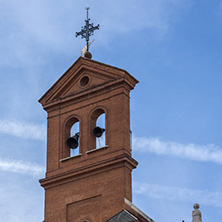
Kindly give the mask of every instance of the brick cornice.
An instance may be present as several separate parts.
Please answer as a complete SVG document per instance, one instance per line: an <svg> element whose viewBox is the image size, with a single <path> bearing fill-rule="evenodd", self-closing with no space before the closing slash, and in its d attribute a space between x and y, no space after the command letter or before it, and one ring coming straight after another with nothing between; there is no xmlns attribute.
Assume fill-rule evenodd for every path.
<svg viewBox="0 0 222 222"><path fill-rule="evenodd" d="M72 170L49 177L39 180L40 184L46 189L50 187L58 185L64 183L94 175L109 170L115 169L121 167L126 167L130 169L130 170L134 169L138 165L137 161L127 154L122 154L111 158L87 165L80 168L76 168Z"/></svg>
<svg viewBox="0 0 222 222"><path fill-rule="evenodd" d="M97 87L93 88L89 90L83 91L79 93L71 95L48 102L47 103L43 105L43 108L48 111L50 109L54 107L60 106L63 104L65 104L71 101L76 101L81 102L79 101L85 100L85 98L89 99L96 96L103 94L105 91L109 91L110 88L112 88L112 90L120 88L122 88L122 86L129 92L132 86L127 80L123 79L117 79L119 80L112 81ZM126 94L127 96L129 95L127 94Z"/></svg>

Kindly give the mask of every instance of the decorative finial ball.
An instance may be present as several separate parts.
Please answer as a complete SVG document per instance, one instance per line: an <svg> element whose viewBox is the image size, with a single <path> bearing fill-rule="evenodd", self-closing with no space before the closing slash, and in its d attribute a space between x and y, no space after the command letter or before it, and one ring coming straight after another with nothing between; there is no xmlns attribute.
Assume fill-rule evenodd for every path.
<svg viewBox="0 0 222 222"><path fill-rule="evenodd" d="M84 54L84 57L90 59L92 58L92 54L88 51L87 50Z"/></svg>
<svg viewBox="0 0 222 222"><path fill-rule="evenodd" d="M198 203L195 203L193 206L194 209L199 209L199 207L200 207Z"/></svg>

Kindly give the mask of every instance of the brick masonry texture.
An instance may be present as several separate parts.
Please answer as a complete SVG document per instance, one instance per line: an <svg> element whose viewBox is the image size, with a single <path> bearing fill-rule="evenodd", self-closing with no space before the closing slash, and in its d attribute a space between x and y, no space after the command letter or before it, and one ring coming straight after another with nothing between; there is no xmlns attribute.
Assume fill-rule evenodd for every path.
<svg viewBox="0 0 222 222"><path fill-rule="evenodd" d="M47 123L47 166L45 178L40 180L40 184L45 188L45 222L104 222L125 208L124 199L125 198L132 202L132 192L131 175L132 169L136 168L137 162L131 157L130 146L130 100L129 93L138 81L124 70L91 60L86 58L80 57L43 96L39 101L48 114ZM101 113L105 113L106 137L106 147L96 149L96 137L91 133L96 124L96 120ZM70 135L70 131L72 124L79 120L79 155L70 157L70 151L66 144L66 140Z"/></svg>

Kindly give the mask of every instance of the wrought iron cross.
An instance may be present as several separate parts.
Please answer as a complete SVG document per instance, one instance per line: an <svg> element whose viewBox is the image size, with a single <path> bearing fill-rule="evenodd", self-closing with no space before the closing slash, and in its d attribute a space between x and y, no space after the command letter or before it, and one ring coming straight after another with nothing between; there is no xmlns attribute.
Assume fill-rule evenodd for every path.
<svg viewBox="0 0 222 222"><path fill-rule="evenodd" d="M89 38L92 34L93 36L94 30L99 30L99 23L97 26L93 26L93 23L90 24L89 22L90 20L88 17L88 12L90 8L88 7L86 7L87 13L87 19L85 20L86 24L84 27L81 27L81 31L80 32L76 32L76 36L77 38L80 34L81 36L81 37L86 39L86 47L87 47L86 51L89 51Z"/></svg>

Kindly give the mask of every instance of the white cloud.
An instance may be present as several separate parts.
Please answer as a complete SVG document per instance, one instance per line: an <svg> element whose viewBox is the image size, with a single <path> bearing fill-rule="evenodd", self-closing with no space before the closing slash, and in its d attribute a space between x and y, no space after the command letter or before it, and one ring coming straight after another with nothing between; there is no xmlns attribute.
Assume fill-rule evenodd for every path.
<svg viewBox="0 0 222 222"><path fill-rule="evenodd" d="M179 1L175 0L142 0L138 1L134 0L123 0L121 1L115 0L111 1L96 1L95 5L93 5L92 12L96 10L92 18L100 23L101 26L99 35L97 34L96 38L100 43L109 43L112 39L121 35L125 35L127 39L128 32L134 32L135 37L140 35L138 31L150 30L152 34L147 34L146 39L143 41L148 41L153 38L153 36L157 39L161 39L167 32L172 23L176 21L180 15L180 12L186 8L190 8L190 1L184 0Z"/></svg>
<svg viewBox="0 0 222 222"><path fill-rule="evenodd" d="M28 123L12 122L14 121L4 120L0 120L0 133L8 134L9 135L16 136L21 138L30 139L45 140L46 138L46 127L42 125L33 125Z"/></svg>
<svg viewBox="0 0 222 222"><path fill-rule="evenodd" d="M112 1L106 2L106 5L101 6L102 14L106 20L101 20L109 30L110 29L115 32L123 32L148 28L166 29L170 22L171 17L178 11L186 5L184 0L180 1L170 0L142 0L138 1L132 0L125 0L121 1L116 0ZM110 10L103 10L107 8ZM104 15L107 14L107 16Z"/></svg>
<svg viewBox="0 0 222 222"><path fill-rule="evenodd" d="M74 32L79 30L84 23L85 15L85 6L88 1L75 1L57 2L38 0L40 1L30 1L22 0L18 2L14 0L9 0L2 3L2 22L0 28L4 34L1 35L2 41L1 48L3 49L0 55L0 64L14 66L32 66L37 63L44 63L43 52L46 49L45 53L58 52L73 55L74 52L79 53L78 51L69 49L75 47L80 50L79 47L80 40L75 40ZM157 35L161 35L165 33L172 21L175 21L180 12L190 4L188 0L142 0L138 1L132 0L126 0L120 1L116 0L110 1L97 0L97 1L88 2L91 8L90 12L90 16L95 24L101 23L100 34L95 35L98 42L107 44L112 39L120 34L132 31L147 29L151 29L156 31ZM39 50L41 54L38 56Z"/></svg>
<svg viewBox="0 0 222 222"><path fill-rule="evenodd" d="M149 152L154 153L158 155L168 155L188 159L199 161L207 161L222 164L222 149L220 149L216 146L214 144L200 145L194 144L192 143L188 144L184 144L173 142L166 142L162 141L158 138L137 137L133 137L133 150L136 152Z"/></svg>
<svg viewBox="0 0 222 222"><path fill-rule="evenodd" d="M200 204L211 206L222 207L222 193L220 192L213 192L206 190L196 190L185 188L171 187L145 183L133 182L133 189L136 194L142 194L154 199L162 199L176 201L186 202L193 203L197 202Z"/></svg>
<svg viewBox="0 0 222 222"><path fill-rule="evenodd" d="M4 171L14 172L17 173L26 175L30 175L36 177L43 175L44 171L45 173L45 169L44 167L34 163L25 162L20 160L16 160L4 159L0 158L0 169Z"/></svg>

